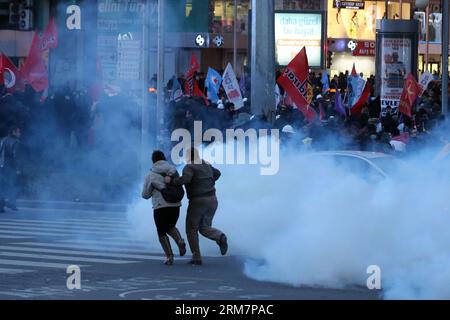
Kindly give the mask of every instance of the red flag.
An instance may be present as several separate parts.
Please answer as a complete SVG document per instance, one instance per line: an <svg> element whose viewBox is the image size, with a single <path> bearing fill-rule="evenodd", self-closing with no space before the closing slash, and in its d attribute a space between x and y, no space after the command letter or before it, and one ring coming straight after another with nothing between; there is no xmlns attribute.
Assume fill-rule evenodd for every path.
<svg viewBox="0 0 450 320"><path fill-rule="evenodd" d="M358 73L356 72L355 63L353 63L353 67L351 72L351 76L356 77L358 77Z"/></svg>
<svg viewBox="0 0 450 320"><path fill-rule="evenodd" d="M193 53L191 57L189 69L186 74L185 90L186 94L190 95L194 95L194 80L195 73L199 71L200 69L200 65L197 59L195 54Z"/></svg>
<svg viewBox="0 0 450 320"><path fill-rule="evenodd" d="M323 107L322 103L319 103L320 116L320 120L322 121L326 119L326 113Z"/></svg>
<svg viewBox="0 0 450 320"><path fill-rule="evenodd" d="M22 76L26 83L31 85L35 91L40 92L45 90L48 86L48 72L47 68L48 56L48 50L41 50L41 42L37 32L35 32L33 38L32 44L27 58L21 70Z"/></svg>
<svg viewBox="0 0 450 320"><path fill-rule="evenodd" d="M402 142L406 144L408 144L410 139L410 136L408 132L404 132L406 133L403 133L398 136L392 138L392 140Z"/></svg>
<svg viewBox="0 0 450 320"><path fill-rule="evenodd" d="M95 80L89 90L89 93L91 97L93 102L97 102L99 101L104 87L103 83L102 68L100 59L97 56L96 61L96 65Z"/></svg>
<svg viewBox="0 0 450 320"><path fill-rule="evenodd" d="M207 98L203 92L199 88L197 80L194 80L194 85L193 94L191 95L196 96L203 98L204 101L206 105L207 106L211 105L210 104Z"/></svg>
<svg viewBox="0 0 450 320"><path fill-rule="evenodd" d="M4 85L8 92L14 92L18 84L20 75L19 71L16 67L10 60L7 56L2 53L1 52L0 59L0 83Z"/></svg>
<svg viewBox="0 0 450 320"><path fill-rule="evenodd" d="M412 74L408 74L403 90L400 100L399 109L398 111L408 116L408 117L412 117L412 108L414 103L421 92L421 87L417 82Z"/></svg>
<svg viewBox="0 0 450 320"><path fill-rule="evenodd" d="M359 99L358 100L350 110L351 114L361 114L363 108L370 96L371 92L371 86L367 81L366 83L364 89Z"/></svg>
<svg viewBox="0 0 450 320"><path fill-rule="evenodd" d="M49 49L57 47L58 43L58 34L56 24L53 18L51 18L45 30L41 39L36 31L34 34L31 47L27 58L21 70L21 74L24 81L32 86L35 91L38 92L45 91L48 87L48 69Z"/></svg>
<svg viewBox="0 0 450 320"><path fill-rule="evenodd" d="M56 24L54 18L51 18L42 36L41 41L41 49L42 51L46 50L50 48L56 48L58 45L58 33Z"/></svg>
<svg viewBox="0 0 450 320"><path fill-rule="evenodd" d="M309 68L307 56L305 47L303 48L287 66L277 80L277 83L284 88L284 89L292 99L295 104L304 115L309 122L314 121L317 115L313 109L308 107L312 101L313 95L313 88L311 83L309 80Z"/></svg>

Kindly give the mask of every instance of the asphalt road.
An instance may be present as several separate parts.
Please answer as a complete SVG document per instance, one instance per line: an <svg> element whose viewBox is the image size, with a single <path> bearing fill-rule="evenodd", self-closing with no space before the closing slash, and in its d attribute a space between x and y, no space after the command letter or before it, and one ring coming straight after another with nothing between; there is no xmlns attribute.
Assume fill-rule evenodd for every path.
<svg viewBox="0 0 450 320"><path fill-rule="evenodd" d="M198 300L276 300L283 299L292 300L315 299L378 299L378 293L364 288L351 288L343 290L301 287L297 288L280 284L254 281L243 274L243 263L241 258L234 256L231 249L228 257L204 257L204 264L200 266L192 266L187 264L189 257L177 258L174 266L168 267L162 264L164 258L159 248L151 247L144 241L131 241L128 236L133 231L124 213L45 209L22 209L18 212L9 211L0 214L0 299L80 299L84 300L101 299L163 300L167 299ZM68 277L67 268L72 265L80 266L81 289L68 289L67 284Z"/></svg>

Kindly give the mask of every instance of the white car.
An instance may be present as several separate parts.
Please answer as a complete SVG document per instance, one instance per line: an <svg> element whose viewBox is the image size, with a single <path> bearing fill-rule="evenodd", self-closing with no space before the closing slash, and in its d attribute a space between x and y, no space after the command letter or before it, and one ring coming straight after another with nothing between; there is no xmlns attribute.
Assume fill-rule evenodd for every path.
<svg viewBox="0 0 450 320"><path fill-rule="evenodd" d="M311 157L328 158L333 160L337 166L349 169L351 173L356 173L371 181L380 181L390 177L401 164L402 161L390 155L382 153L361 151L320 151L322 152L317 152L307 155Z"/></svg>

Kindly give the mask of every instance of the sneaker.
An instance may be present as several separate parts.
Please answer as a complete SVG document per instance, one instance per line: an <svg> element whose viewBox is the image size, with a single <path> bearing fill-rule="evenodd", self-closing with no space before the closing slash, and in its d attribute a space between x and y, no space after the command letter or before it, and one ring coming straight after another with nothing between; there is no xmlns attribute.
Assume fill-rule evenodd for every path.
<svg viewBox="0 0 450 320"><path fill-rule="evenodd" d="M222 234L220 239L218 243L219 247L220 247L220 251L222 255L226 255L228 248L227 237L224 235L226 234Z"/></svg>

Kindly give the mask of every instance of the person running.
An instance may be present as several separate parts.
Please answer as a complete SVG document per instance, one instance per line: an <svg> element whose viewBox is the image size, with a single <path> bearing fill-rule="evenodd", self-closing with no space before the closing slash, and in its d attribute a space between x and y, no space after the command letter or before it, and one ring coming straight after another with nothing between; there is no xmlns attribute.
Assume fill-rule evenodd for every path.
<svg viewBox="0 0 450 320"><path fill-rule="evenodd" d="M173 265L174 260L174 256L168 235L172 237L178 246L180 256L186 255L186 246L185 242L176 226L179 216L181 202L170 203L165 200L161 192L165 187L164 177L168 176L179 177L178 173L175 167L167 162L163 151L155 150L152 155L152 159L153 165L151 170L146 177L143 188L142 197L147 200L151 198L154 212L154 218L160 243L166 256L165 265Z"/></svg>
<svg viewBox="0 0 450 320"><path fill-rule="evenodd" d="M221 177L221 172L208 163L201 159L197 149L193 148L187 151L186 158L187 164L184 168L181 177L166 177L166 183L172 183L179 186L184 184L189 201L186 219L186 232L188 241L192 254L192 258L189 263L195 265L202 265L202 260L199 244L198 231L205 237L214 241L218 244L222 255L226 254L228 249L227 236L220 230L212 227L212 222L218 206L218 202L216 195L215 182Z"/></svg>

